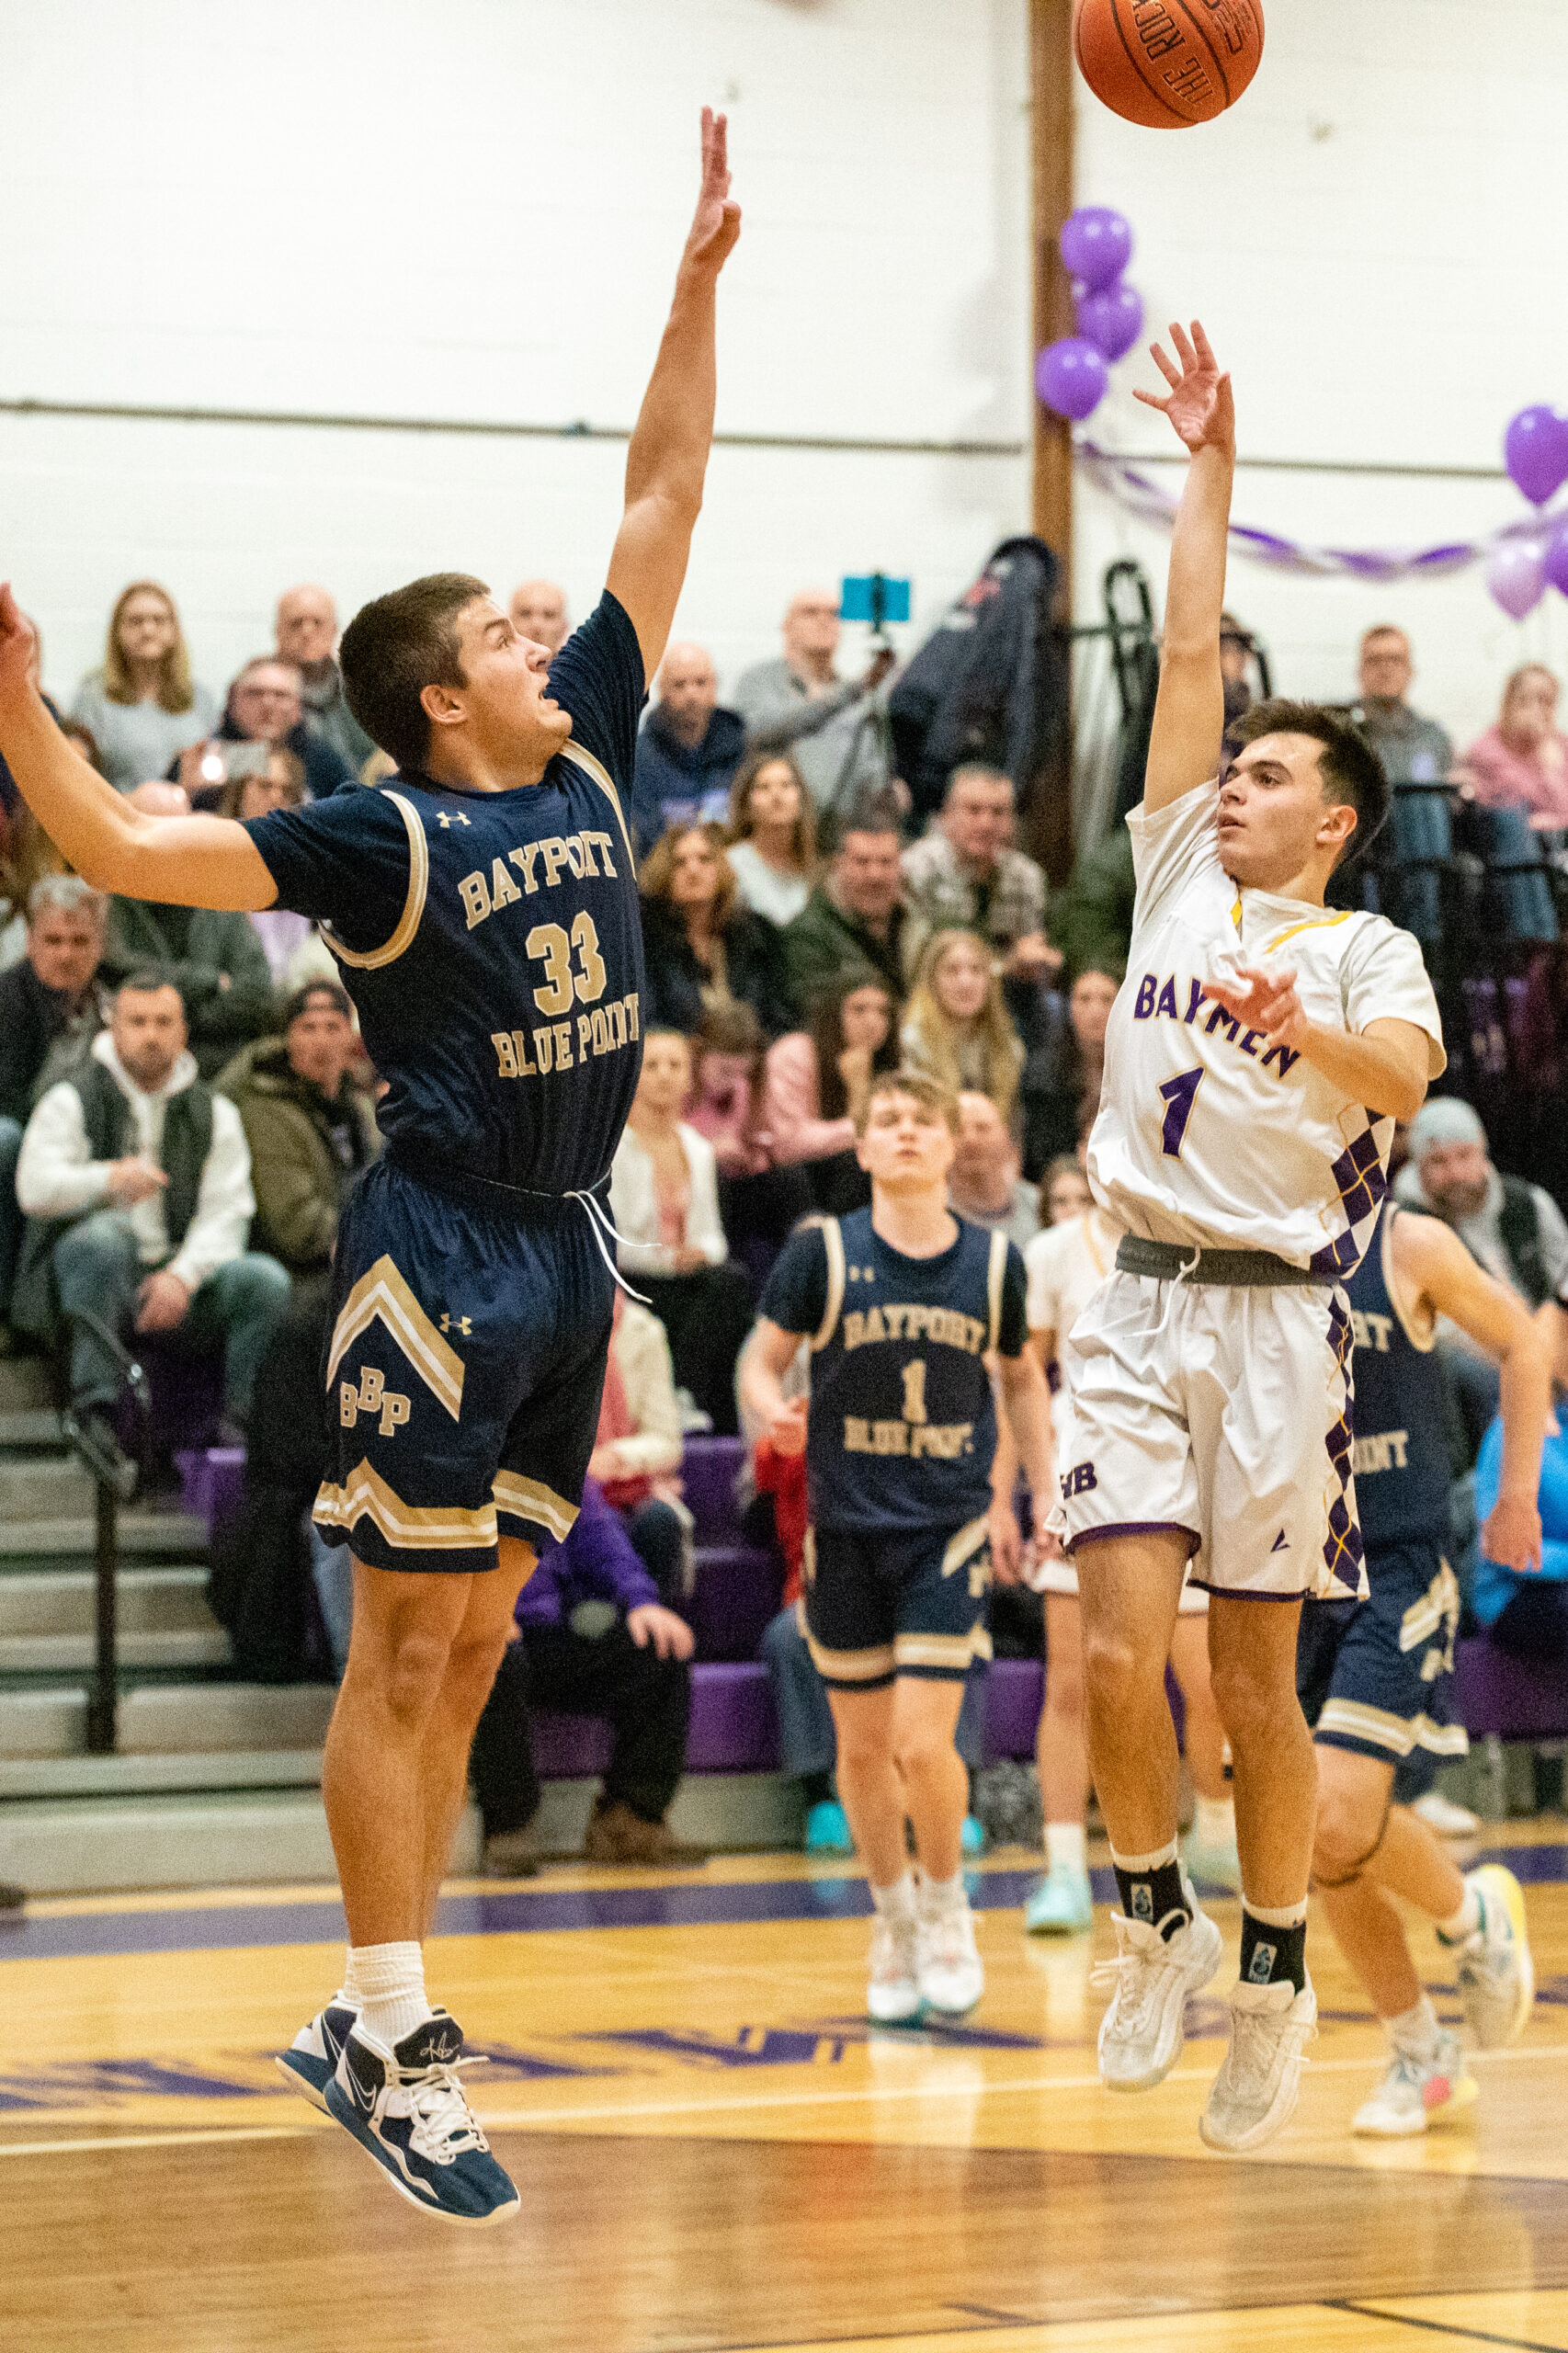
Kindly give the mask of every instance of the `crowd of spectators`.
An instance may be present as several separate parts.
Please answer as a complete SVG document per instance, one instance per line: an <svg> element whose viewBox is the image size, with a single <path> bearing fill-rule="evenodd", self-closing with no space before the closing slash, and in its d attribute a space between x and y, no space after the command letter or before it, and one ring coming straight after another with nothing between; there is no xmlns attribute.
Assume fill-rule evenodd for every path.
<svg viewBox="0 0 1568 2353"><path fill-rule="evenodd" d="M683 1433L737 1431L735 1369L769 1265L802 1216L842 1213L869 1199L854 1130L873 1075L901 1063L938 1078L961 1104L952 1207L1020 1244L1084 1205L1081 1149L1099 1103L1106 1029L1128 952L1133 877L1126 827L1085 851L1072 881L1054 888L1021 841L1015 784L992 766L959 763L924 831L891 761L886 648L856 677L840 676L837 598L809 590L788 606L780 657L745 672L726 702L707 648L673 643L652 688L627 814L639 850L646 958L642 1077L610 1183L622 1270L650 1304L619 1300L604 1413L580 1528L532 1582L475 1756L476 1780L499 1868L530 1861L538 1791L525 1756L527 1705L597 1706L615 1728L615 1762L592 1828L602 1859L678 1857L663 1818L680 1771L692 1635L680 1612L691 1537L678 1482ZM241 1662L271 1675L341 1665L349 1615L341 1557L318 1548L312 1606L302 1522L323 1449L309 1427L335 1225L346 1189L379 1150L373 1086L330 953L308 919L274 911L249 916L104 898L65 870L0 771L0 1323L5 1345L52 1349L77 1412L111 1422L117 1372L107 1337L222 1361L216 1434L248 1446L244 1509L214 1584ZM157 583L136 581L115 603L103 659L59 722L113 785L152 810L212 809L238 817L375 783L392 770L345 703L331 595L303 585L278 598L273 646L244 664L221 699L194 677L175 603ZM1346 879L1352 904L1384 905L1438 955L1467 825L1515 824L1545 901L1519 973L1538 1083L1563 1086L1568 988L1549 885L1568 851L1568 752L1551 673L1530 664L1506 682L1498 721L1463 756L1409 701L1415 665L1404 632L1387 625L1365 636L1353 705L1395 787L1389 836ZM1477 1111L1450 1097L1417 1121L1401 1196L1453 1223L1478 1257L1539 1304L1568 1272L1563 1180L1498 1174ZM823 1724L803 1689L790 1587L768 1644L790 1748L812 1804L832 1804ZM1495 1405L1495 1379L1452 1343L1456 1410L1471 1463ZM517 628L555 651L570 628L563 591L531 580L510 601ZM750 1467L798 1584L791 1473L760 1449ZM1226 720L1246 709L1253 640L1232 621Z"/></svg>

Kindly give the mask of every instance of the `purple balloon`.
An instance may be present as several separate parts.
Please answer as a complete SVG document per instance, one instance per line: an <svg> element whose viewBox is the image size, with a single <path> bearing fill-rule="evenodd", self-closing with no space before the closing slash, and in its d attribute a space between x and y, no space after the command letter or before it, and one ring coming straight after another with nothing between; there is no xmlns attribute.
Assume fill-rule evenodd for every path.
<svg viewBox="0 0 1568 2353"><path fill-rule="evenodd" d="M1526 540L1506 541L1492 557L1486 570L1486 585L1495 602L1516 620L1522 620L1540 600L1544 589L1545 572L1540 550Z"/></svg>
<svg viewBox="0 0 1568 2353"><path fill-rule="evenodd" d="M1117 361L1133 347L1143 329L1144 309L1141 295L1122 278L1110 285L1080 296L1076 311L1079 334L1100 351L1108 363Z"/></svg>
<svg viewBox="0 0 1568 2353"><path fill-rule="evenodd" d="M1562 593L1568 596L1568 520L1558 524L1546 544L1541 566L1545 580Z"/></svg>
<svg viewBox="0 0 1568 2353"><path fill-rule="evenodd" d="M1070 276L1081 281L1091 293L1110 285L1125 271L1132 253L1132 233L1127 219L1111 208L1086 205L1074 210L1064 223L1060 237L1060 252Z"/></svg>
<svg viewBox="0 0 1568 2353"><path fill-rule="evenodd" d="M1526 497L1538 506L1547 504L1568 479L1568 419L1546 404L1536 404L1518 412L1508 424L1505 438L1506 464L1510 476Z"/></svg>
<svg viewBox="0 0 1568 2353"><path fill-rule="evenodd" d="M1105 358L1094 345L1079 336L1062 339L1043 348L1038 356L1035 381L1041 402L1060 415L1078 422L1093 412L1108 388L1108 373Z"/></svg>

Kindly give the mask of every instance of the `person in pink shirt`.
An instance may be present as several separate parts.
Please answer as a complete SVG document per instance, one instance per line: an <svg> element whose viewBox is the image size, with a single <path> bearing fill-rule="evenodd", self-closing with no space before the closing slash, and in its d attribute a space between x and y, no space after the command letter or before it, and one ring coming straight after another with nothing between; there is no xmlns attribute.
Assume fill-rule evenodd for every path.
<svg viewBox="0 0 1568 2353"><path fill-rule="evenodd" d="M1483 807L1523 809L1539 830L1568 827L1568 737L1556 726L1560 687L1553 674L1542 665L1530 663L1515 671L1505 685L1499 721L1472 745L1464 757L1462 784Z"/></svg>
<svg viewBox="0 0 1568 2353"><path fill-rule="evenodd" d="M809 1028L786 1034L768 1049L765 1064L763 1115L775 1163L781 1167L805 1164L817 1206L830 1213L845 1213L859 1205L869 1184L855 1159L855 1121L874 1074L896 1066L895 1004L886 983L868 967L850 971L812 1004Z"/></svg>

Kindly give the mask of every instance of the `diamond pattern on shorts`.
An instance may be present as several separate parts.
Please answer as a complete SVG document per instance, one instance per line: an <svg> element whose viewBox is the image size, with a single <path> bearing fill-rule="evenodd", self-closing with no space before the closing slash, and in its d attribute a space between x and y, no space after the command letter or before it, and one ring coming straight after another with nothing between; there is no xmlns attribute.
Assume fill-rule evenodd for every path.
<svg viewBox="0 0 1568 2353"><path fill-rule="evenodd" d="M1364 1548L1359 1529L1345 1496L1341 1495L1331 1506L1328 1517L1328 1534L1324 1546L1324 1558L1335 1581L1344 1586L1351 1596L1359 1595Z"/></svg>
<svg viewBox="0 0 1568 2353"><path fill-rule="evenodd" d="M1312 1272L1345 1279L1356 1270L1370 1241L1387 1188L1384 1165L1393 1122L1363 1110L1367 1125L1333 1165L1331 1170L1347 1222L1346 1232L1313 1254L1310 1263Z"/></svg>

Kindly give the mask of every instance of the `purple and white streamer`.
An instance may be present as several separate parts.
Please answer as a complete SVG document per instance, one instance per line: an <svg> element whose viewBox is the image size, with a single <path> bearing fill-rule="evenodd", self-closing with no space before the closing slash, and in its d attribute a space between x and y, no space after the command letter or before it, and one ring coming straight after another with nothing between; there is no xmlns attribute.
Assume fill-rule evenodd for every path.
<svg viewBox="0 0 1568 2353"><path fill-rule="evenodd" d="M1449 576L1522 545L1538 554L1555 530L1568 527L1568 505L1548 514L1536 514L1500 527L1483 537L1414 550L1338 549L1316 546L1233 522L1229 538L1236 551L1272 567L1299 574L1383 583ZM1085 436L1074 443L1075 460L1087 479L1128 511L1160 529L1170 529L1178 501L1165 483Z"/></svg>

